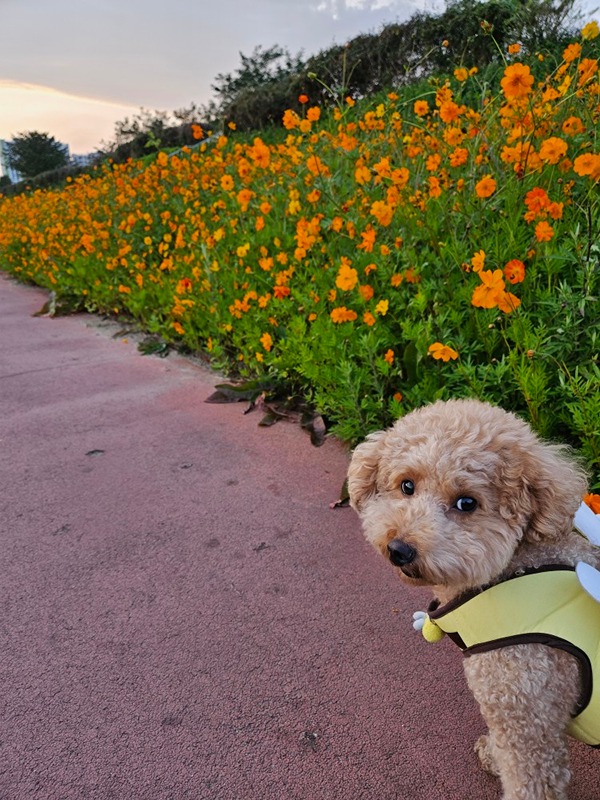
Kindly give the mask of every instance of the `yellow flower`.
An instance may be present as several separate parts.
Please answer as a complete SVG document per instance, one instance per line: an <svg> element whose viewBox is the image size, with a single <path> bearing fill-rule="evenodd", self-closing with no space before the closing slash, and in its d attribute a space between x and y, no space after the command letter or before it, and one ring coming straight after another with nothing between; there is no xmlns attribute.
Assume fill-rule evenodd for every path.
<svg viewBox="0 0 600 800"><path fill-rule="evenodd" d="M387 314L389 307L389 300L382 300L377 303L375 309L375 313L380 314L378 315L384 316Z"/></svg>
<svg viewBox="0 0 600 800"><path fill-rule="evenodd" d="M450 360L456 360L459 356L458 352L448 346L437 341L428 348L428 353L435 359L447 362Z"/></svg>
<svg viewBox="0 0 600 800"><path fill-rule="evenodd" d="M600 33L600 29L598 24L595 20L588 23L583 27L581 31L581 35L584 40L591 40L597 37Z"/></svg>

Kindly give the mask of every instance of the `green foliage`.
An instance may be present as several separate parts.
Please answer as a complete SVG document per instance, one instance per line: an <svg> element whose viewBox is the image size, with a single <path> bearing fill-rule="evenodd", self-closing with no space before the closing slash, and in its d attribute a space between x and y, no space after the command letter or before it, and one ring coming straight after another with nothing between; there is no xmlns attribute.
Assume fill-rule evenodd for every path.
<svg viewBox="0 0 600 800"><path fill-rule="evenodd" d="M45 172L65 166L68 162L68 151L67 147L48 134L34 131L16 135L11 142L8 153L8 161L12 169L16 170L19 174L26 178L30 178Z"/></svg>
<svg viewBox="0 0 600 800"><path fill-rule="evenodd" d="M298 95L306 92L314 103L331 105L347 95L356 98L371 96L385 89L405 87L433 74L446 72L458 64L466 63L479 69L502 62L501 53L510 42L520 42L528 52L544 51L557 54L574 33L573 0L485 0L454 0L439 14L419 11L403 22L386 24L380 31L356 36L343 45L334 45L305 59L299 54L293 58L286 49L276 45L266 49L259 47L249 56L240 53L241 65L235 73L218 75L213 86L218 98L204 111L205 118L233 121L239 130L261 129L279 121L286 108L299 110Z"/></svg>
<svg viewBox="0 0 600 800"><path fill-rule="evenodd" d="M352 443L415 407L440 398L474 396L522 414L545 436L571 442L586 459L596 485L600 477L598 382L600 267L600 225L597 50L592 29L560 58L512 55L497 46L498 57L507 61L478 71L465 59L449 76L438 75L385 94L340 102L340 88L317 84L338 97L334 109L304 103L283 113L284 130L271 128L265 135L213 137L192 152L146 154L142 161L108 165L60 190L0 200L0 259L13 274L105 312L131 315L164 343L208 352L216 365L233 375L304 399L324 415L333 432ZM352 79L348 65L342 64L343 81Z"/></svg>

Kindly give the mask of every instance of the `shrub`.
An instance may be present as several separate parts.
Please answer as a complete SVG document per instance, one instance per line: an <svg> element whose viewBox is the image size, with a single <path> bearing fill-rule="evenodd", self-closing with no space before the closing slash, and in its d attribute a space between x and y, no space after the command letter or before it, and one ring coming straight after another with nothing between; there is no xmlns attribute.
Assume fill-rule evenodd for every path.
<svg viewBox="0 0 600 800"><path fill-rule="evenodd" d="M592 25L584 28L585 38L566 47L561 63L532 56L522 59L514 46L493 86L465 63L453 75L356 103L351 100L326 113L302 96L298 112L285 111L283 132L262 137L221 137L197 151L102 168L95 177L80 177L65 188L0 201L0 256L5 269L63 294L82 298L91 309L129 313L168 340L210 351L216 364L247 377L274 378L313 401L342 439L352 442L420 404L440 398L471 395L526 415L541 434L572 441L597 473L600 468L599 332L600 246L598 114L600 93Z"/></svg>

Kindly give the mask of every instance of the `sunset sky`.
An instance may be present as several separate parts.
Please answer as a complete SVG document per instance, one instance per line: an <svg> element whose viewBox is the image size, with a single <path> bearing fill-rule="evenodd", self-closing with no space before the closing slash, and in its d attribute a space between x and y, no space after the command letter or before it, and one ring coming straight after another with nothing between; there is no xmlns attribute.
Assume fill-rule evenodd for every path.
<svg viewBox="0 0 600 800"><path fill-rule="evenodd" d="M234 72L240 62L239 53L250 54L255 46L283 45L295 54L302 50L306 56L360 33L378 30L384 23L407 19L418 9L440 10L439 0L211 0L125 0L0 0L0 138L9 139L16 134L33 130L47 133L69 145L72 153L88 153L113 136L115 122L136 113L142 107L169 111L208 101L213 93L209 87L218 73Z"/></svg>
<svg viewBox="0 0 600 800"><path fill-rule="evenodd" d="M234 72L240 63L239 53L251 54L255 46L285 45L293 55L302 50L307 57L335 43L343 43L359 33L376 32L386 23L408 19L416 10L441 11L445 6L444 0L209 0L4 0L0 0L0 139L9 139L16 134L34 130L52 135L77 154L89 153L113 137L116 122L144 109L169 111L207 102L213 94L210 87L218 73ZM580 7L588 11L597 7L595 0L581 0Z"/></svg>

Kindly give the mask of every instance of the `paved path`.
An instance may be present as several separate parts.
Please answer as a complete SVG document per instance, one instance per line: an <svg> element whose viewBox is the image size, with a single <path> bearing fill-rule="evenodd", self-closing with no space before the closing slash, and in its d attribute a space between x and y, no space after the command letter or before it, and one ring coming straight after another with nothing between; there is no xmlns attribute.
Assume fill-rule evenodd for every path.
<svg viewBox="0 0 600 800"><path fill-rule="evenodd" d="M31 317L45 299L43 292L0 280L0 800L421 800L491 800L500 796L497 782L480 771L470 747L483 726L462 678L459 654L450 645L428 646L410 630L410 614L429 595L407 591L364 542L351 509L329 510L345 476L347 456L333 440L316 450L298 427L286 423L262 430L241 405L205 405L216 378L173 354L165 360L139 355L134 344L102 334L84 316L56 319ZM599 800L600 755L574 744L574 800Z"/></svg>

